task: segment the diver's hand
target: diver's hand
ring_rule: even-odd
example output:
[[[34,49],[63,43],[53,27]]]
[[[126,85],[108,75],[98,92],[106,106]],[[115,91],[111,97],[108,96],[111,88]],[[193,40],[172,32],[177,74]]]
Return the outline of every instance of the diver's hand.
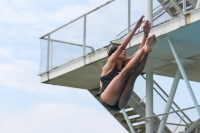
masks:
[[[135,28],[138,29],[141,25],[143,21],[144,16],[139,17],[141,18],[136,22]]]

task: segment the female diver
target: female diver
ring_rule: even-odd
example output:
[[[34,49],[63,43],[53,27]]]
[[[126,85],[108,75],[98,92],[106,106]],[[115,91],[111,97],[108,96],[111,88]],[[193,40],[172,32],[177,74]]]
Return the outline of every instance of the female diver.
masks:
[[[156,39],[154,34],[148,37],[148,34],[150,30],[151,24],[148,20],[146,21],[145,22],[143,27],[144,35],[142,42],[137,52],[136,52],[130,57],[126,59],[126,51],[125,49],[127,45],[130,41],[135,32],[140,26],[143,20],[143,15],[137,22],[135,26],[127,36],[121,44],[113,44],[108,53],[108,59],[102,70],[100,81],[100,100],[103,105],[109,110],[112,110],[119,111],[125,107],[132,93],[135,80],[140,74],[143,71],[148,55],[152,50],[156,42]]]

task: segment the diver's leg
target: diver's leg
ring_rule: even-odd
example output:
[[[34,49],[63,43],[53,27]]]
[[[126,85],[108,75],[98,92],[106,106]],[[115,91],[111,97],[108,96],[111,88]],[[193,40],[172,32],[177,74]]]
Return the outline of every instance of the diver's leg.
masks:
[[[133,69],[136,76],[143,69],[146,62],[147,61],[142,61],[140,67],[137,65],[139,64],[141,59],[143,56],[143,55],[147,54],[152,51],[152,49],[156,42],[155,35],[153,35],[148,37],[146,42],[142,49],[137,52],[136,54],[128,63],[122,70],[119,75],[116,76],[110,83],[105,90],[101,95],[101,99],[108,104],[113,105],[118,101],[122,92],[122,90],[125,86],[125,85],[126,81],[129,77],[133,71]],[[128,81],[126,86],[130,86]],[[135,70],[138,66],[138,70],[137,71]],[[135,76],[131,77],[134,78],[134,77]],[[127,88],[129,87],[126,87]]]
[[[137,52],[137,53],[129,62],[122,70],[110,83],[105,90],[101,95],[102,102],[103,101],[107,103],[107,104],[114,105],[118,100],[122,90],[124,87],[125,83],[127,79],[131,73],[138,65],[141,59],[145,53],[143,53],[145,52],[141,50]]]
[[[119,98],[119,106],[120,108],[124,108],[126,105],[132,93],[134,85],[136,78],[140,75],[144,68],[147,60],[148,54],[145,54],[142,59],[140,63],[137,68],[133,71],[127,80],[123,89],[122,90],[121,94]]]

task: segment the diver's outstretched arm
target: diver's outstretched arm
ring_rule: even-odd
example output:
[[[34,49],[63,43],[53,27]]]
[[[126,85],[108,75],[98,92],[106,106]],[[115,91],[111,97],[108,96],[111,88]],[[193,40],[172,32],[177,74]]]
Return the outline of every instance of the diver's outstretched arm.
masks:
[[[126,47],[130,41],[132,37],[138,28],[140,27],[144,17],[143,15],[137,22],[134,27],[127,36],[115,52],[109,57],[108,61],[112,62],[116,62],[116,61],[120,55],[123,51],[123,49],[124,51]]]
[[[142,41],[140,45],[139,50],[143,47],[145,43],[149,33],[150,32],[151,24],[149,20],[146,20],[142,28],[143,28],[144,34]],[[136,51],[133,55],[124,60],[124,65],[125,67],[127,63],[134,57],[137,52]]]

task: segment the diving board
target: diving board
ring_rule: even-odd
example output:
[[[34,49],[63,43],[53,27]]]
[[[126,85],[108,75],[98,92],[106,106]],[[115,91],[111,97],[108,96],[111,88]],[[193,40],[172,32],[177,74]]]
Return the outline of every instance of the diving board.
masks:
[[[174,43],[180,58],[184,60],[190,64],[185,66],[186,71],[188,74],[189,80],[194,81],[200,82],[200,39],[199,34],[200,36],[200,30],[196,27],[200,27],[200,9],[198,9],[186,15],[182,15],[179,17],[152,28],[150,32],[156,34],[157,38],[157,42],[155,47],[153,51],[149,55],[147,63],[144,70],[153,70],[157,73],[154,74],[165,76],[174,77],[174,73],[176,72],[177,66],[174,62],[175,60],[171,51],[166,37],[171,37]],[[107,59],[107,47],[99,49],[98,50],[83,57],[73,60],[46,73],[41,74],[41,82],[58,85],[68,86],[78,88],[86,89],[90,90],[99,87],[99,81],[101,70],[101,65],[104,65]],[[143,36],[143,33],[140,33],[132,37],[131,45],[127,47],[127,56],[129,56],[135,52],[138,48]],[[91,84],[85,84],[89,82]]]

